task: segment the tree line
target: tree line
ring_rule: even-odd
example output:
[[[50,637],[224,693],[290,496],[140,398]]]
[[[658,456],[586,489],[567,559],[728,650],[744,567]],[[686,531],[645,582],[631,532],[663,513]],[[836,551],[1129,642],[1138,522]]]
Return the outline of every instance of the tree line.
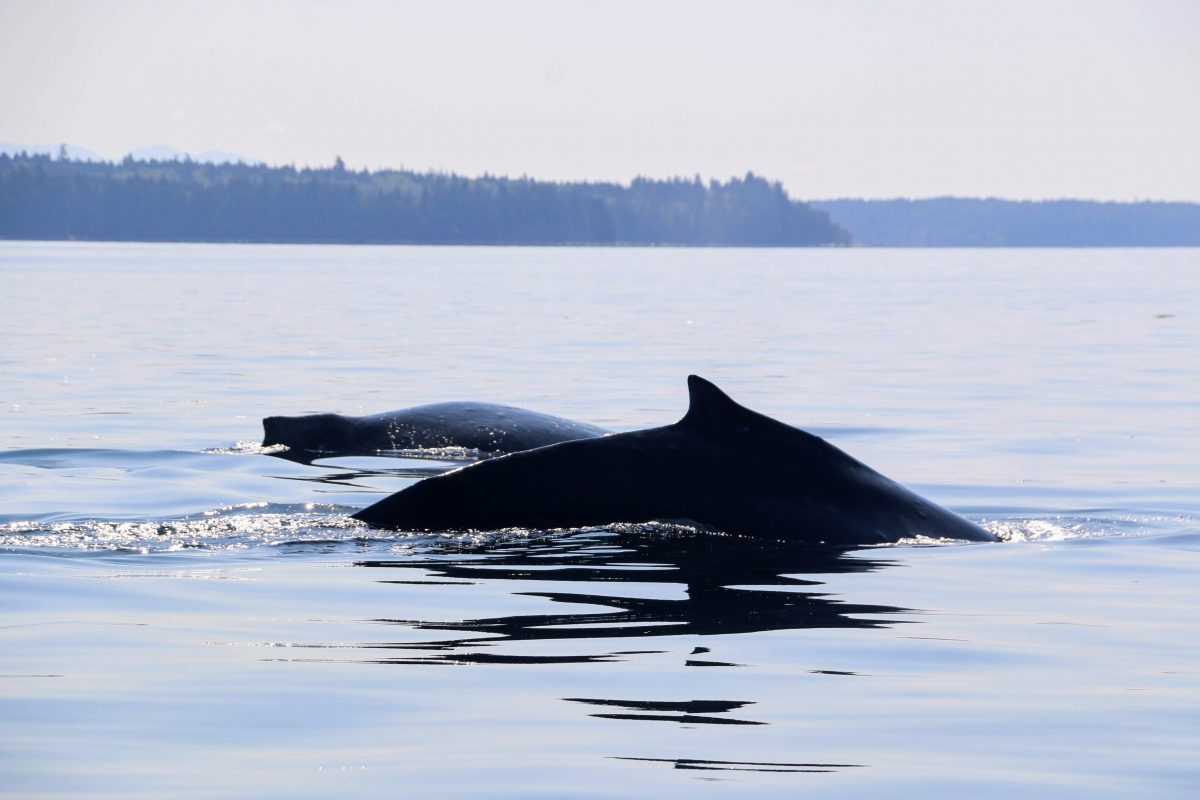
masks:
[[[628,186],[612,183],[562,183],[488,176],[472,178],[437,172],[348,170],[340,159],[330,168],[199,163],[188,160],[100,162],[73,160],[62,154],[56,159],[46,155],[0,155],[0,239],[317,243],[530,244],[599,244],[730,246],[802,246],[850,244],[850,235],[824,213],[790,198],[780,184],[751,174],[724,182],[695,179],[636,179]]]

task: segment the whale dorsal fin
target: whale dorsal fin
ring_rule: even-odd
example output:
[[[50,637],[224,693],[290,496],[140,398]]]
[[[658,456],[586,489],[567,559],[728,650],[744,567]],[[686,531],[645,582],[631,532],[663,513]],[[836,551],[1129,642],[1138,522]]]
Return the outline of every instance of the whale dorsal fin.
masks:
[[[714,384],[696,375],[688,375],[690,403],[688,411],[676,425],[681,427],[704,431],[705,435],[714,436],[720,439],[731,435],[736,437],[752,432],[779,437],[778,442],[787,442],[790,446],[819,447],[825,452],[836,452],[841,459],[850,458],[819,437],[740,405]]]
[[[718,427],[730,425],[736,421],[744,420],[748,417],[758,417],[756,413],[738,404],[713,383],[696,375],[689,375],[687,380],[689,393],[689,409],[679,424],[691,427]]]

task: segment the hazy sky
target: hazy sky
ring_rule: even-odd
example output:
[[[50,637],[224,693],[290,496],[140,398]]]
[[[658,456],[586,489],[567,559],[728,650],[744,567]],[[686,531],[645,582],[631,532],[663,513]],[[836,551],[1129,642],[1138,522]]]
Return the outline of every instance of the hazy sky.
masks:
[[[115,158],[136,147],[163,144],[189,151],[226,150],[274,163],[329,164],[339,153],[351,167],[392,167],[626,182],[635,175],[727,177],[751,170],[782,181],[795,198],[968,195],[1200,200],[1200,0],[1035,0],[710,2],[598,1],[253,2],[0,0],[0,141],[39,144],[69,142]]]

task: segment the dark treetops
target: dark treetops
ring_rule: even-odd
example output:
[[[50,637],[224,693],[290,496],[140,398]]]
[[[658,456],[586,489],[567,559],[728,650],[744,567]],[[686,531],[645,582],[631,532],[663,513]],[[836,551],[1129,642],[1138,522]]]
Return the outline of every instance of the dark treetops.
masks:
[[[346,170],[340,159],[333,167],[317,169],[240,164],[200,164],[189,160],[90,162],[38,155],[0,156],[0,238],[159,241],[480,244],[604,244],[738,246],[849,245],[851,236],[822,213],[789,198],[781,185],[751,174],[724,182],[635,179],[629,186],[607,183],[561,183],[492,177],[467,178],[451,174],[388,170],[372,172]]]

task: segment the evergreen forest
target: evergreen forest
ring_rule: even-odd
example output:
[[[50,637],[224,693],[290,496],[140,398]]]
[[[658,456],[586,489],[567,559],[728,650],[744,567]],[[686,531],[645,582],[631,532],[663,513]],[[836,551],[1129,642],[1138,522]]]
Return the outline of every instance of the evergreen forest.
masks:
[[[275,167],[246,164],[204,164],[189,160],[97,162],[69,159],[64,151],[59,155],[0,155],[0,239],[203,242],[492,244],[505,245],[563,244],[590,245],[805,246],[850,244],[850,234],[831,221],[828,214],[791,199],[780,185],[752,174],[725,182],[678,179],[663,180],[637,179],[627,186],[611,183],[562,183],[488,176],[469,178],[447,173],[397,170],[357,171],[347,169],[340,159],[330,168]]]

